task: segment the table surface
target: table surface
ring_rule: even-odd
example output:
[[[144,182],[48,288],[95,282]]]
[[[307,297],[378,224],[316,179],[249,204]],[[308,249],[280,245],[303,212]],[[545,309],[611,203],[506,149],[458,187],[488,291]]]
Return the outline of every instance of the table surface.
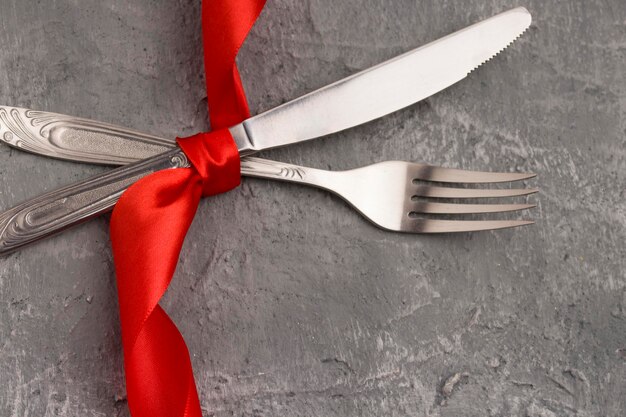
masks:
[[[175,278],[162,304],[181,329],[189,347],[205,416],[623,416],[626,412],[626,4],[623,0],[549,2],[533,0],[523,3],[535,17],[531,28],[512,46],[458,84],[408,109],[331,137],[262,154],[275,159],[322,168],[347,169],[385,160],[407,160],[468,169],[537,172],[536,210],[523,214],[538,224],[513,230],[440,236],[404,235],[376,229],[335,195],[302,186],[249,179],[233,192],[203,200],[188,236]],[[200,35],[199,0],[169,2],[106,0],[35,2],[3,0],[0,15],[0,102],[96,119],[171,137],[208,129]],[[115,277],[105,216],[0,259],[0,414],[4,416],[128,416],[125,392]],[[239,64],[253,114],[259,112],[518,4],[512,1],[270,0],[240,53]],[[46,159],[0,146],[1,205],[4,210],[30,197],[105,170],[100,167]]]

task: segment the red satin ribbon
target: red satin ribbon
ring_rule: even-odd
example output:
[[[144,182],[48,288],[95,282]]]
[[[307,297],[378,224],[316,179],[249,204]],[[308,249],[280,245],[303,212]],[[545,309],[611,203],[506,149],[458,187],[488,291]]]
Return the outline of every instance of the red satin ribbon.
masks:
[[[182,336],[172,321],[158,303],[173,277],[185,236],[194,216],[201,197],[224,192],[236,187],[240,181],[239,154],[227,127],[236,124],[249,116],[249,111],[235,62],[236,54],[264,5],[266,0],[205,0],[202,6],[202,20],[208,100],[213,131],[177,141],[190,160],[193,168],[161,171],[139,180],[124,193],[117,204],[111,219],[111,236],[118,287],[128,402],[132,417],[202,417],[188,350]]]

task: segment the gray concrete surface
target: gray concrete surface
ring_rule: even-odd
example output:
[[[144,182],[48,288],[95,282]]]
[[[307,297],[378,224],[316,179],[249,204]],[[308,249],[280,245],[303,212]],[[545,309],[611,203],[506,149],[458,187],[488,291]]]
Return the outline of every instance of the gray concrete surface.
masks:
[[[238,59],[254,114],[517,4],[533,12],[534,25],[518,42],[461,83],[409,109],[327,139],[264,154],[270,157],[321,168],[344,169],[389,159],[422,161],[444,166],[486,170],[527,170],[537,172],[538,208],[525,215],[537,220],[537,225],[516,230],[445,236],[415,236],[387,233],[372,226],[340,200],[323,191],[247,178],[236,191],[203,201],[184,248],[178,271],[163,305],[178,324],[190,348],[205,416],[624,416],[626,412],[626,3],[622,0],[523,1],[270,0]],[[200,39],[199,0],[160,1],[84,0],[31,1],[2,0],[0,6],[0,102],[98,119],[165,135],[185,135],[207,128]],[[103,217],[0,260],[0,416],[127,416],[115,284],[108,234],[108,217]],[[1,205],[3,209],[42,192],[100,172],[102,168],[45,159],[0,146]]]

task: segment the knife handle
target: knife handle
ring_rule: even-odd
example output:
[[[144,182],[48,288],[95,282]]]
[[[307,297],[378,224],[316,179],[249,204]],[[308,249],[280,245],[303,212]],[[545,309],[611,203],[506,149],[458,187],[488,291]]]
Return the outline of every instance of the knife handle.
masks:
[[[16,206],[0,215],[0,255],[8,253],[22,246],[53,234],[112,209],[124,191],[137,180],[159,170],[173,168],[190,167],[185,154],[177,148],[151,158],[115,169],[83,181],[45,194]]]
[[[0,106],[0,141],[22,150],[59,159],[101,164],[123,165],[163,153],[176,146],[175,140],[162,138],[106,123],[59,114],[6,106]]]

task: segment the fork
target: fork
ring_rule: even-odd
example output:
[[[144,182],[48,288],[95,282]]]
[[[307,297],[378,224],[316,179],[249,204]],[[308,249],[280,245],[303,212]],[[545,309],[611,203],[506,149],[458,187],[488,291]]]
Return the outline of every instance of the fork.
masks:
[[[457,188],[418,184],[417,181],[467,183],[491,183],[517,181],[532,178],[535,174],[477,172],[396,161],[383,162],[347,171],[328,171],[250,157],[241,159],[241,175],[306,184],[328,190],[342,197],[371,222],[385,229],[402,232],[428,233],[463,232],[515,227],[534,223],[527,220],[452,220],[417,217],[423,214],[430,215],[507,212],[532,208],[535,204],[462,204],[436,202],[428,199],[459,199],[521,196],[538,192],[535,188],[512,189],[484,189]],[[190,166],[181,150],[172,150],[167,167],[162,166],[163,158],[149,158],[136,165],[111,171],[107,174],[53,191],[21,204],[0,214],[0,255],[111,210],[125,189],[141,177],[159,169]]]
[[[341,197],[366,218],[379,227],[392,231],[414,233],[441,233],[479,231],[514,227],[535,223],[528,220],[449,220],[418,217],[423,215],[493,213],[514,211],[535,208],[536,204],[466,204],[437,202],[429,199],[497,198],[529,195],[538,192],[535,188],[512,189],[456,188],[422,184],[421,182],[460,183],[469,184],[511,182],[533,178],[536,174],[468,171],[400,161],[387,161],[345,171],[330,171],[299,166],[247,156],[242,162],[241,171],[243,175],[305,184],[331,191]]]

